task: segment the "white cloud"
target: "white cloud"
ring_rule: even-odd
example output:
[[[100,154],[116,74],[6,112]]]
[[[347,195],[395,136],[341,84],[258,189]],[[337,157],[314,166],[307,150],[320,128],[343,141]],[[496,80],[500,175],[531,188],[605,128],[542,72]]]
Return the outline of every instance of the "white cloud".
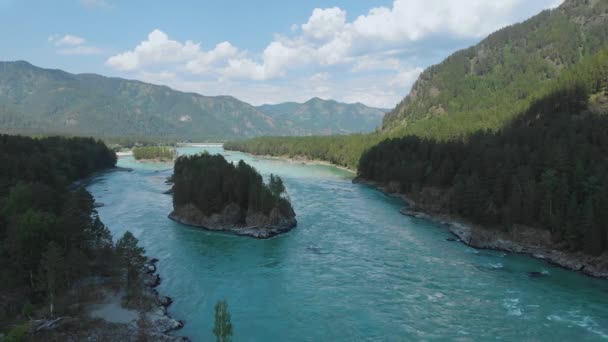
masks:
[[[212,66],[222,61],[235,57],[239,54],[239,50],[230,43],[225,41],[216,45],[214,49],[208,52],[199,51],[195,58],[187,62],[186,67],[188,70],[196,74],[202,74],[209,73]]]
[[[226,77],[231,78],[248,78],[252,80],[260,81],[266,79],[266,73],[264,67],[247,58],[242,59],[230,59],[227,66],[221,69],[221,74]]]
[[[200,43],[189,40],[183,41],[172,39],[164,32],[156,29],[133,48],[110,57],[105,61],[108,67],[148,80],[167,83],[179,89],[212,94],[230,94],[255,103],[272,101],[276,99],[291,100],[295,97],[301,100],[314,96],[329,97],[348,102],[360,102],[383,107],[391,107],[405,95],[424,67],[431,63],[418,54],[425,53],[429,56],[450,51],[461,42],[469,42],[484,36],[505,25],[512,23],[541,9],[555,6],[558,0],[539,0],[533,3],[522,0],[466,0],[456,1],[434,0],[394,0],[390,6],[372,8],[368,12],[349,21],[346,11],[338,7],[314,9],[305,23],[292,25],[286,35],[276,35],[262,51],[248,52],[225,40],[206,51]],[[452,45],[435,48],[434,40],[437,36],[439,41],[448,41]]]
[[[138,69],[147,65],[157,64],[162,63],[179,62],[197,57],[200,51],[200,45],[189,40],[184,43],[172,40],[162,31],[155,29],[148,36],[147,40],[143,41],[135,47],[134,51],[129,51],[110,57],[106,63],[110,66],[118,70],[128,71]]]
[[[52,44],[57,48],[56,53],[63,55],[91,55],[100,54],[104,51],[99,48],[94,46],[86,45],[86,39],[75,35],[67,34],[63,36],[57,35],[52,35],[48,38],[48,42]]]
[[[288,70],[309,65],[330,66],[345,64],[352,64],[351,71],[356,72],[375,70],[398,70],[401,66],[398,58],[387,58],[379,56],[385,50],[414,43],[432,35],[443,34],[463,38],[474,38],[483,36],[512,21],[513,12],[525,0],[497,0],[490,2],[483,0],[468,0],[457,2],[447,2],[443,0],[395,0],[391,7],[381,7],[373,8],[365,15],[361,15],[351,22],[347,22],[347,12],[337,7],[314,9],[307,22],[301,25],[301,34],[290,38],[280,37],[269,43],[259,61],[250,58],[234,61],[225,69],[227,76],[264,80],[285,76]],[[245,67],[245,70],[232,70],[236,67]]]
[[[394,57],[390,58],[386,58],[382,56],[363,56],[356,59],[353,66],[351,70],[354,72],[358,72],[376,70],[397,70],[401,67],[401,63],[399,59]]]
[[[317,73],[313,75],[310,77],[310,81],[315,82],[320,82],[328,80],[330,77],[329,73],[325,72],[321,72],[323,73]]]
[[[74,35],[68,34],[67,34],[63,36],[53,35],[48,38],[48,41],[56,46],[75,46],[80,45],[85,43],[86,41],[85,39]]]
[[[482,0],[448,1],[440,0],[395,0],[391,8],[381,7],[371,9],[367,15],[359,16],[352,24],[352,28],[361,38],[376,39],[387,42],[416,41],[432,34],[441,33],[464,37],[480,37],[486,35],[492,31],[501,27],[508,23],[512,13],[524,0],[496,0],[492,1]]]
[[[318,8],[314,9],[312,14],[307,23],[306,23],[301,26],[303,33],[307,36],[317,39],[327,39],[333,37],[336,32],[343,30],[346,22],[346,12],[338,7],[332,7],[334,8],[322,9]]]
[[[397,74],[389,83],[391,86],[395,86],[404,89],[409,89],[417,79],[424,69],[419,67],[413,68],[401,68]]]
[[[315,56],[314,47],[301,40],[293,40],[285,38],[279,38],[268,45],[262,53],[262,59],[261,64],[249,58],[231,59],[227,68],[221,69],[225,77],[245,78],[255,80],[269,80],[286,76],[288,70],[294,68],[311,64],[314,60]],[[245,70],[235,70],[235,68],[245,66]]]

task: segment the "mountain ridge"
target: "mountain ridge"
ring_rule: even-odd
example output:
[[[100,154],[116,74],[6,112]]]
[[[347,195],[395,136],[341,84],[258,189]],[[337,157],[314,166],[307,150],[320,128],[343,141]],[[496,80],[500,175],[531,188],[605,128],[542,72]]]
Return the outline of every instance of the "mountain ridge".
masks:
[[[386,110],[367,106],[361,103],[344,103],[331,99],[325,100],[318,97],[314,97],[304,102],[296,102],[292,101],[275,104],[265,104],[255,107],[266,113],[275,119],[286,123],[290,129],[298,132],[294,135],[320,135],[314,133],[321,133],[321,135],[361,133],[373,132],[376,128],[380,126]]]
[[[340,123],[325,122],[326,126],[313,125],[301,128],[308,123],[299,119],[295,122],[284,116],[277,118],[252,105],[230,95],[208,96],[192,92],[183,92],[165,86],[117,77],[108,77],[92,73],[70,73],[60,69],[41,68],[23,60],[8,62],[0,62],[0,127],[4,133],[86,135],[101,137],[152,137],[162,139],[193,140],[205,141],[266,135],[309,135],[351,131],[339,127]],[[375,126],[366,129],[370,131],[380,124],[376,117]],[[356,122],[365,118],[357,118],[349,120]],[[338,106],[339,102],[327,102]]]
[[[608,40],[608,2],[593,0],[567,0],[557,8],[545,11],[520,23],[508,26],[493,33],[474,46],[457,51],[438,64],[427,68],[419,77],[408,94],[383,120],[382,130],[392,137],[412,135],[443,140],[461,137],[479,130],[496,129],[506,124],[517,114],[531,104],[536,89],[559,76],[561,71],[600,50]]]

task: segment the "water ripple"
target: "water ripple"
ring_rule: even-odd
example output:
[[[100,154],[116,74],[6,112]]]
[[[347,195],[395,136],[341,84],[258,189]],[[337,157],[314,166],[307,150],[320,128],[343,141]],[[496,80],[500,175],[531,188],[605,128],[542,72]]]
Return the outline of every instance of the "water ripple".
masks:
[[[209,232],[176,224],[165,217],[171,209],[171,196],[162,194],[168,187],[163,181],[172,173],[165,164],[138,164],[130,158],[122,158],[119,165],[134,168],[133,172],[108,173],[88,184],[89,189],[99,202],[106,204],[97,210],[116,238],[129,229],[137,236],[150,255],[160,259],[158,267],[163,280],[159,290],[175,298],[171,314],[188,322],[182,332],[195,340],[212,340],[213,308],[218,299],[228,300],[237,341],[369,341],[439,340],[472,341],[501,339],[507,341],[591,341],[608,339],[608,286],[605,282],[562,270],[523,256],[490,251],[478,251],[457,243],[445,243],[449,234],[444,227],[422,220],[415,220],[399,214],[400,200],[350,182],[350,174],[331,167],[294,164],[259,159],[252,164],[266,176],[271,172],[283,176],[298,217],[299,226],[287,235],[263,241]],[[527,274],[532,271],[545,272],[549,276],[532,280]],[[247,155],[232,152],[230,159],[252,161]],[[201,149],[188,148],[181,151],[191,153]]]

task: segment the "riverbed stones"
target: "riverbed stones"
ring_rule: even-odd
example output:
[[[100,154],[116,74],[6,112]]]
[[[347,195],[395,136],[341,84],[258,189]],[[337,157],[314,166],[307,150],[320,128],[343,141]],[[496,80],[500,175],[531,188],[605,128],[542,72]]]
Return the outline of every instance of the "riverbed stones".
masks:
[[[170,297],[164,296],[158,296],[158,302],[161,306],[166,307],[170,306],[171,305],[173,301]]]
[[[159,275],[157,274],[147,274],[143,276],[143,282],[145,286],[151,287],[153,288],[158,286],[159,285],[160,285],[161,280]]]

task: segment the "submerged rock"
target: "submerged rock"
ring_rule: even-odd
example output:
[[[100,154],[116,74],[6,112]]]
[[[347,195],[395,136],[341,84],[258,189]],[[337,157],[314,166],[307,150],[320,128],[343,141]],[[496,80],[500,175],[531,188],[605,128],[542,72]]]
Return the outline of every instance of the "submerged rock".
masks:
[[[145,273],[150,274],[156,272],[156,266],[153,264],[146,264],[144,267],[144,269]]]

